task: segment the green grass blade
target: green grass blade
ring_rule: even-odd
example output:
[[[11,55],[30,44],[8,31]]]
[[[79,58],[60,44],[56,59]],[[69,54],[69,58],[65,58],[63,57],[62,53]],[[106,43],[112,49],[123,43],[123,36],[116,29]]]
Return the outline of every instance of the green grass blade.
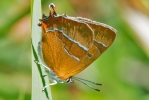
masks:
[[[39,67],[41,66],[35,64],[34,61],[35,59],[39,61],[41,61],[39,57],[37,55],[37,51],[38,43],[41,39],[41,29],[37,24],[39,23],[39,19],[41,19],[41,1],[39,0],[32,0],[31,10],[32,16],[32,22],[31,20],[32,28],[32,52],[33,50],[32,55],[32,100],[52,100],[52,98],[51,93],[49,88],[45,89],[44,93],[43,91],[42,93],[42,89],[47,83],[48,85],[49,81],[48,77],[42,77],[47,74],[46,73],[43,67]]]

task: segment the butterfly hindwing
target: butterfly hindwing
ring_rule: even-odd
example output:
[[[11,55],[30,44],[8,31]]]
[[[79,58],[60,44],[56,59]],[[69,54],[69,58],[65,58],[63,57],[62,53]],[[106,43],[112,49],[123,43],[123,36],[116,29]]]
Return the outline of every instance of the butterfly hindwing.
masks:
[[[94,21],[94,22],[88,19],[79,17],[78,18],[76,17],[75,19],[80,21],[81,22],[87,23],[94,32],[94,35],[93,44],[90,48],[86,56],[85,57],[77,67],[76,69],[71,72],[70,73],[70,74],[74,74],[74,75],[85,69],[87,67],[101,55],[113,42],[115,38],[116,34],[116,30],[109,26],[101,23],[97,22]]]

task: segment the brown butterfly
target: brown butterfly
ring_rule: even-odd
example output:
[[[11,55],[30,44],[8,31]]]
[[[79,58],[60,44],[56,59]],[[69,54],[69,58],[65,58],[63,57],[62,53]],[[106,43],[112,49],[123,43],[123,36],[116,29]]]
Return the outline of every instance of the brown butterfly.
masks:
[[[86,80],[80,78],[74,77],[73,76],[77,74],[83,70],[87,67],[101,55],[113,42],[116,36],[116,30],[113,28],[105,24],[90,20],[90,19],[79,17],[71,17],[66,15],[66,14],[62,15],[58,15],[55,10],[55,6],[52,2],[49,6],[50,10],[50,15],[48,16],[43,15],[42,19],[40,19],[40,23],[39,24],[42,28],[42,40],[39,44],[39,50],[41,57],[43,60],[45,64],[43,64],[37,61],[35,62],[45,67],[48,71],[49,76],[53,83],[50,84],[44,87],[44,89],[50,85],[56,84],[57,82],[61,83],[65,82],[69,83],[73,82],[72,79],[78,80],[79,81],[98,91],[100,90],[96,89],[85,83],[82,81],[87,81],[93,83],[97,85],[101,85],[101,84],[96,83]]]

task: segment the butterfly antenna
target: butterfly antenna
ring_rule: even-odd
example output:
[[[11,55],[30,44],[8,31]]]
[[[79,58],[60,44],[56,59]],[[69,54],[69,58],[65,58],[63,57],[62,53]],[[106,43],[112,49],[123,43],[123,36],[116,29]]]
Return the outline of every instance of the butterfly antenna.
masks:
[[[94,82],[84,79],[77,77],[73,77],[73,78],[85,81],[89,82],[96,85],[102,85],[102,84]]]
[[[94,90],[99,91],[101,90],[95,88],[88,84],[84,82],[78,78],[74,77],[76,78],[73,77],[73,79],[74,79],[80,82]]]

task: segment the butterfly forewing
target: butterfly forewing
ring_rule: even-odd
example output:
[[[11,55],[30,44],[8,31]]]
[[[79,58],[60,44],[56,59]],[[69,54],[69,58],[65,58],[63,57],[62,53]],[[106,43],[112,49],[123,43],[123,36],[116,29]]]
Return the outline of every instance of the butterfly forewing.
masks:
[[[60,34],[57,34],[58,37],[64,44],[65,45],[64,48],[65,49],[72,55],[76,56],[77,57],[81,60],[87,53],[87,52],[91,46],[93,42],[93,31],[88,28],[87,24],[83,23],[79,23],[75,21],[68,19],[66,19],[68,18],[64,16],[60,16],[55,18],[56,20],[60,20],[61,22],[61,24],[54,23],[54,29],[58,31],[59,31]]]
[[[74,75],[72,74],[74,73],[70,74],[70,72],[74,71],[77,67],[83,60],[86,56],[88,51],[93,44],[93,31],[91,30],[90,29],[86,23],[79,23],[75,21],[71,20],[67,20],[66,18],[57,16],[55,17],[50,17],[46,19],[41,21],[41,26],[42,26],[44,30],[42,31],[44,32],[42,36],[42,51],[44,60],[47,65],[55,72],[58,77],[64,80]],[[74,24],[74,27],[71,26],[71,24]],[[54,21],[58,21],[57,23]]]

